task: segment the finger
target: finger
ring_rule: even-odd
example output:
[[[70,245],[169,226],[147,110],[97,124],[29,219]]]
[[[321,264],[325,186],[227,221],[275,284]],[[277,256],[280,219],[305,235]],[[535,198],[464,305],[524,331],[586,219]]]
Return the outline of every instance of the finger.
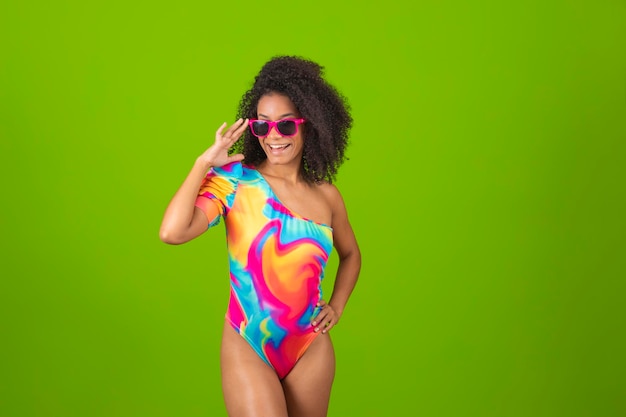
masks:
[[[335,322],[336,318],[334,311],[330,308],[326,308],[317,316],[312,324],[315,328],[315,332],[322,331],[330,325],[331,325]]]
[[[227,123],[225,121],[218,129],[216,132],[216,138],[220,136],[222,136],[222,132],[223,130],[227,125]]]
[[[232,125],[229,128],[224,135],[224,136],[228,137],[232,137],[235,131],[242,125],[243,121],[244,120],[240,118]]]
[[[324,311],[324,309],[327,305],[325,301],[324,300],[320,300],[316,305],[319,309],[317,313],[313,318],[312,324],[314,327],[317,323],[321,322],[322,318],[328,313],[328,311]]]
[[[322,330],[322,334],[324,334],[328,332],[333,328],[336,323],[334,319],[332,320],[330,320],[326,321],[324,326]]]
[[[243,119],[242,122],[239,127],[238,127],[232,132],[231,136],[226,138],[230,141],[229,146],[230,146],[239,139],[245,130],[248,126],[247,121],[249,120],[247,119]]]
[[[325,333],[329,331],[336,323],[336,318],[333,316],[328,316],[321,320],[319,325],[315,327],[315,332],[317,332],[321,331],[321,333]]]
[[[328,312],[322,311],[320,311],[316,317],[314,319],[312,323],[313,326],[317,326],[321,323],[324,323],[324,320],[326,320],[328,315]]]
[[[235,135],[238,139],[248,127],[248,123],[249,119],[247,118],[242,120],[242,124],[238,127],[234,133],[234,137]]]

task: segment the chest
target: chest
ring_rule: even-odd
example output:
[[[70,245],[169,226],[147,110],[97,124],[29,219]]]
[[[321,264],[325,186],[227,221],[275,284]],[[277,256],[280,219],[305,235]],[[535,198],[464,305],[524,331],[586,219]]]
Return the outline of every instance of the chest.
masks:
[[[298,185],[290,185],[280,181],[264,180],[268,186],[268,194],[274,197],[277,202],[293,214],[318,223],[330,225],[332,220],[332,211],[322,192],[318,190],[316,185],[308,185],[304,184]]]

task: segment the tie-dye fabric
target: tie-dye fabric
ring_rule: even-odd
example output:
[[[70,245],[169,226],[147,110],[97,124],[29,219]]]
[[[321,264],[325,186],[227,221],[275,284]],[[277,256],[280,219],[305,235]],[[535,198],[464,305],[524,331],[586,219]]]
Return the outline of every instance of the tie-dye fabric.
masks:
[[[236,162],[223,167],[212,169],[203,181],[195,204],[209,215],[208,205],[217,204],[220,215],[209,219],[209,227],[216,225],[222,216],[225,220],[230,270],[231,295],[226,317],[235,330],[244,337],[262,359],[274,368],[280,378],[284,378],[319,333],[314,332],[311,320],[317,312],[316,304],[322,297],[321,283],[324,275],[324,269],[332,248],[332,230],[329,226],[306,219],[291,211],[280,202],[262,175],[251,167]]]

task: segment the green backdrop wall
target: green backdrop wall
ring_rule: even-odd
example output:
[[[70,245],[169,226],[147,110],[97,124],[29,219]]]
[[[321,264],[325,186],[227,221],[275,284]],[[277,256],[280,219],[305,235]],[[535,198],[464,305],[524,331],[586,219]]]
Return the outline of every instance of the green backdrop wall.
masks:
[[[341,322],[332,332],[339,361],[329,416],[626,416],[624,389],[625,264],[626,8],[624,1],[503,1],[373,2],[218,2],[185,0],[178,2],[9,2],[0,5],[0,144],[2,264],[0,415],[58,417],[225,416],[219,381],[218,343],[229,290],[223,226],[183,246],[167,246],[157,239],[164,208],[198,155],[211,144],[218,125],[233,121],[238,101],[263,63],[276,54],[296,54],[325,65],[327,76],[349,99],[355,120],[347,160],[337,179],[363,252],[363,273]],[[333,257],[325,286],[329,292],[337,259]]]

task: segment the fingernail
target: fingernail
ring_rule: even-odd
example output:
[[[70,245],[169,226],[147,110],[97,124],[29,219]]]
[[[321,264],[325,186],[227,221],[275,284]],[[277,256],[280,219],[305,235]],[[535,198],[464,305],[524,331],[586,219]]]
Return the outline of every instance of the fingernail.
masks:
[[[314,326],[318,323],[315,321],[313,321],[312,324]]]
[[[319,330],[319,328],[315,328],[315,332],[318,332]]]

